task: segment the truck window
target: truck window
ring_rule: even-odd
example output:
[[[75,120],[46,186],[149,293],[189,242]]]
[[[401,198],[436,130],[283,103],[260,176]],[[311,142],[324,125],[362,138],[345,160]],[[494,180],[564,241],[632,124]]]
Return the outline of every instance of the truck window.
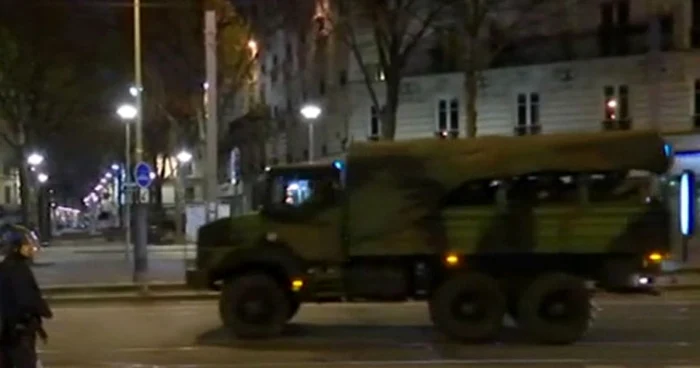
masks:
[[[527,203],[531,205],[564,204],[572,204],[578,202],[576,178],[572,175],[564,174],[534,174],[532,175],[525,175],[513,178],[508,181],[508,192],[507,197],[509,203]]]
[[[498,187],[497,181],[489,180],[483,180],[479,181],[472,181],[464,183],[464,184],[447,194],[443,200],[442,207],[476,206],[483,206],[494,205],[496,202],[496,194]]]
[[[591,202],[619,202],[644,203],[653,200],[664,201],[664,195],[660,187],[656,184],[657,177],[649,173],[644,174],[626,173],[606,173],[594,174],[590,176],[588,184]]]
[[[297,208],[313,204],[326,205],[334,203],[341,188],[338,178],[326,176],[303,178],[284,176],[272,177],[270,184],[270,205],[279,208]]]

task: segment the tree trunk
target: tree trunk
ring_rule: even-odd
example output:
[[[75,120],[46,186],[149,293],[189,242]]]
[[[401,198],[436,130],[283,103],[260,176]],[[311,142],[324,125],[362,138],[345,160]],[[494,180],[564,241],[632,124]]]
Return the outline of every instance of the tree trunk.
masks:
[[[477,134],[477,125],[478,113],[477,109],[478,89],[478,74],[473,66],[474,65],[469,65],[465,74],[464,85],[466,104],[466,121],[465,132],[467,138],[474,138]]]
[[[395,78],[387,78],[385,100],[385,104],[381,111],[381,136],[383,140],[394,140],[395,138],[397,127],[397,113],[399,101],[399,91],[400,79],[393,77]]]
[[[30,178],[30,174],[29,169],[22,159],[23,155],[20,154],[19,176],[20,188],[21,216],[21,220],[23,225],[30,226],[33,221],[31,217],[31,192],[30,187],[32,184]],[[20,152],[24,152],[21,149]]]

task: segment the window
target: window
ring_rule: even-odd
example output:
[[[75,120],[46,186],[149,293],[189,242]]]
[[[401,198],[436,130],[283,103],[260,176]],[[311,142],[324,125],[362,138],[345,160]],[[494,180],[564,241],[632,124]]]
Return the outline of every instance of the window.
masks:
[[[380,112],[376,106],[372,106],[370,111],[369,138],[378,138],[380,135],[381,120],[380,119]]]
[[[696,128],[700,128],[700,79],[696,79],[694,83],[694,110],[693,119],[694,127]]]
[[[517,120],[515,129],[517,135],[525,135],[538,134],[541,129],[539,122],[539,117],[540,97],[538,93],[522,93],[517,95]]]
[[[5,204],[9,204],[12,203],[12,188],[7,186],[4,189]]]
[[[298,208],[310,204],[330,204],[335,202],[338,193],[341,189],[339,178],[335,176],[326,175],[302,176],[279,176],[271,178],[270,183],[270,205],[278,209],[288,209]]]
[[[605,129],[610,130],[626,130],[630,129],[629,102],[629,88],[625,85],[621,85],[617,86],[604,86],[604,119]]]
[[[564,203],[575,203],[578,199],[577,183],[575,175],[548,173],[540,173],[536,174],[519,176],[508,180],[508,204],[515,204],[542,205]]]
[[[322,78],[319,82],[319,93],[321,96],[325,95],[326,91],[326,86],[325,79]]]
[[[341,70],[339,73],[339,83],[341,86],[345,86],[347,84],[348,80],[347,71],[345,70]]]
[[[619,0],[615,1],[607,1],[600,5],[600,16],[599,45],[601,56],[609,56],[615,54],[623,55],[629,53],[629,38],[627,37],[630,15],[630,4],[629,0]]]
[[[496,204],[496,195],[498,188],[497,182],[490,180],[483,180],[479,181],[470,181],[465,183],[446,195],[443,199],[442,206],[446,207],[479,206],[488,206]]]
[[[459,131],[459,102],[457,98],[451,98],[449,99],[442,99],[438,100],[437,109],[437,133],[445,137],[447,133],[455,133]]]

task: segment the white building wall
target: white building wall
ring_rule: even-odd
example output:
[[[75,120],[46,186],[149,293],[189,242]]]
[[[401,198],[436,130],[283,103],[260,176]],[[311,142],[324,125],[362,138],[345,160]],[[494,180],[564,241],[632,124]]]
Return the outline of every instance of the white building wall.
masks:
[[[516,97],[518,93],[540,93],[540,123],[543,133],[551,133],[573,131],[601,131],[604,118],[604,95],[603,90],[606,85],[626,85],[629,89],[629,106],[633,129],[649,128],[649,93],[650,85],[646,77],[646,60],[644,56],[633,56],[489,70],[485,74],[485,84],[480,91],[478,102],[478,135],[504,134],[513,135],[517,117]],[[466,119],[464,111],[463,77],[461,73],[449,74],[403,78],[400,106],[397,115],[397,139],[408,139],[434,136],[437,125],[437,101],[442,98],[459,98],[459,114],[460,136],[463,136]],[[667,132],[692,129],[694,89],[694,80],[700,77],[700,53],[665,54],[665,71],[660,85],[662,130]],[[355,140],[367,140],[372,102],[363,83],[356,82],[351,85],[351,134]],[[561,81],[562,70],[571,70],[572,81]],[[378,84],[374,87],[379,97],[383,97],[383,85]]]

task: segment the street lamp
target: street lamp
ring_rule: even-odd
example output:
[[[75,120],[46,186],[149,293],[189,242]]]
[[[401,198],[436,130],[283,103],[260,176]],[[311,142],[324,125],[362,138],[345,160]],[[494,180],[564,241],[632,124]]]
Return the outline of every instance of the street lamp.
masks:
[[[177,160],[182,164],[184,164],[188,163],[192,160],[193,156],[189,151],[183,150],[176,155]]]
[[[124,104],[118,108],[117,113],[125,123],[125,160],[123,180],[122,184],[124,196],[124,210],[125,238],[126,242],[125,249],[125,258],[129,258],[129,248],[131,245],[131,193],[129,185],[131,181],[130,177],[131,159],[131,135],[130,124],[135,118],[139,117],[139,111],[137,107],[129,104]],[[138,100],[140,95],[138,87],[131,87],[130,92]],[[116,165],[118,170],[118,165],[114,164],[112,166],[113,170]],[[137,128],[138,130],[138,121]]]
[[[313,162],[314,158],[314,141],[315,137],[314,130],[314,122],[321,116],[322,110],[318,105],[312,104],[307,104],[302,107],[300,111],[301,115],[307,120],[308,124],[308,158],[309,162]]]
[[[177,216],[175,220],[175,226],[177,241],[179,243],[185,243],[185,233],[183,223],[183,219],[180,214],[185,212],[184,206],[185,198],[185,182],[184,167],[193,160],[193,153],[183,149],[176,156],[176,158],[179,163],[177,170],[176,181],[176,197],[175,195],[176,203],[176,212]],[[187,254],[185,253],[184,261],[187,266]]]
[[[42,164],[44,160],[44,156],[40,154],[36,153],[31,153],[27,158],[27,163],[32,166],[37,166]]]
[[[111,169],[114,171],[118,171],[120,168],[119,164],[114,163],[114,164],[111,165]]]
[[[136,118],[138,114],[138,109],[134,106],[130,104],[122,104],[117,110],[117,114],[124,120],[128,121],[132,120]]]
[[[38,181],[43,184],[44,183],[46,183],[48,181],[49,177],[47,174],[43,173],[39,173],[37,176]]]

